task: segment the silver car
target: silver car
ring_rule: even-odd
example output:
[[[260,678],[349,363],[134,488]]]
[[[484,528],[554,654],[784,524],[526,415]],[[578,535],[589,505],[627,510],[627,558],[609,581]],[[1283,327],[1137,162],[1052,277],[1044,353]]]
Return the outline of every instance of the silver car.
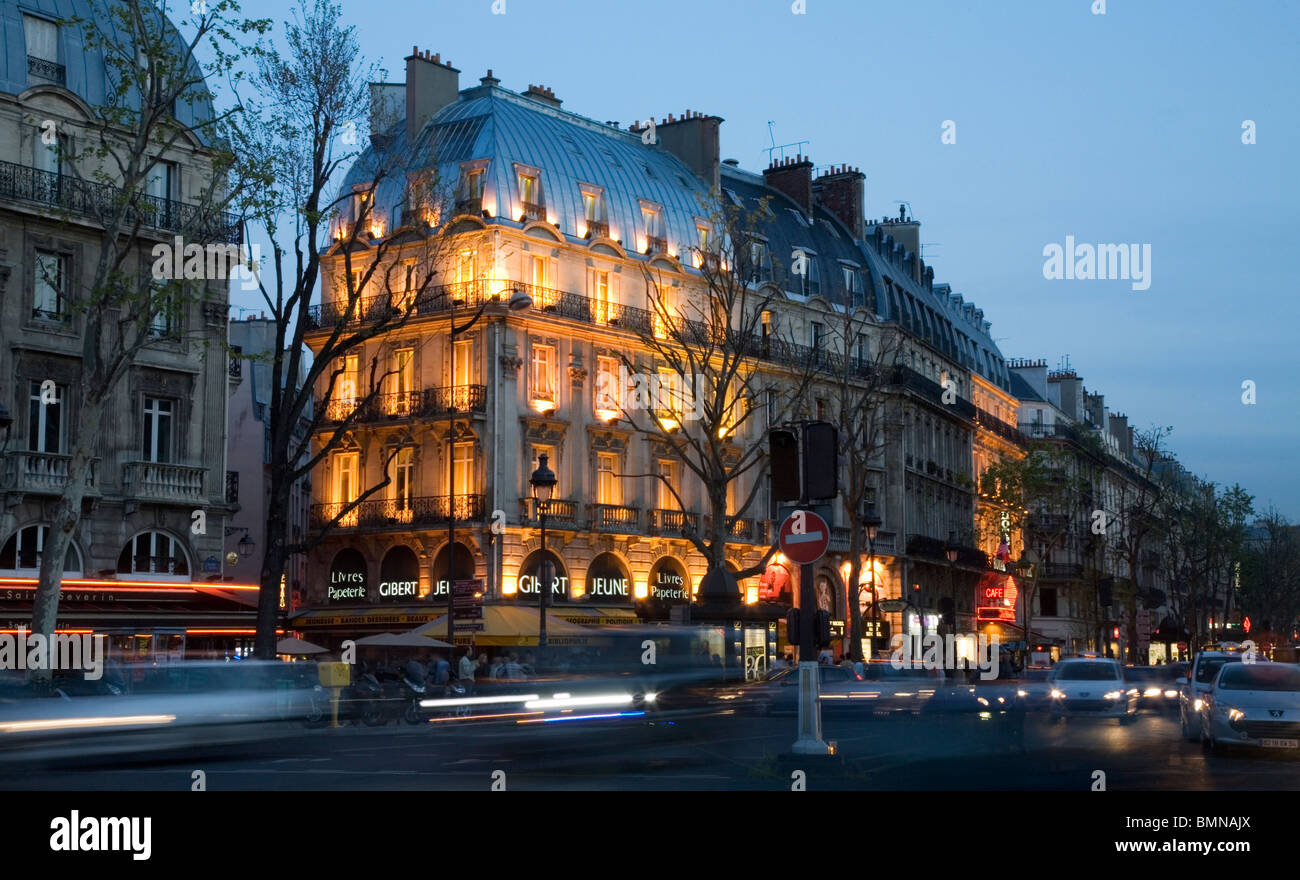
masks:
[[[1202,698],[1200,725],[1202,743],[1216,754],[1222,754],[1228,747],[1239,746],[1292,750],[1300,749],[1300,668],[1295,664],[1260,662],[1223,664],[1209,689]]]
[[[1181,677],[1176,680],[1179,691],[1179,707],[1181,734],[1188,741],[1193,742],[1201,738],[1201,713],[1205,697],[1222,666],[1228,663],[1240,662],[1243,657],[1240,653],[1217,651],[1202,651],[1196,655],[1187,677]]]
[[[1125,680],[1122,668],[1116,660],[1103,658],[1065,659],[1055,667],[1051,677],[1049,699],[1050,719],[1054,723],[1066,717],[1118,718],[1120,724],[1127,724],[1136,719],[1139,694],[1138,689]]]

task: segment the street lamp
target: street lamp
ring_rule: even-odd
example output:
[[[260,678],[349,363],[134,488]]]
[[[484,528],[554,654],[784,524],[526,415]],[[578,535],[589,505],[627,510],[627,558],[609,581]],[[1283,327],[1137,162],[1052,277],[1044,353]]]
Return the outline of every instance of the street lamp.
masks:
[[[871,653],[873,656],[880,623],[877,589],[874,574],[874,543],[877,537],[882,522],[881,518],[877,515],[874,503],[870,503],[863,521],[868,541],[868,559],[870,586],[872,597],[872,614],[873,626],[869,644],[873,647]],[[871,660],[870,654],[866,659]]]
[[[458,328],[453,315],[449,328],[449,385],[447,405],[449,423],[448,438],[448,511],[447,580],[448,597],[446,642],[451,645],[455,645],[454,614],[454,560],[456,515],[455,506],[455,435],[456,413],[456,367],[455,363],[456,337],[472,328],[483,315],[488,305],[500,302],[495,298],[484,301],[467,321]],[[532,298],[523,290],[515,290],[511,294],[506,307],[511,311],[523,311],[532,307]]]
[[[950,530],[947,542],[945,546],[945,553],[949,566],[949,585],[950,601],[952,605],[953,623],[951,628],[955,635],[956,630],[955,576],[954,567],[959,554],[959,545],[956,539],[955,532]]]
[[[537,513],[540,523],[541,557],[539,595],[539,640],[537,669],[541,668],[545,654],[547,637],[546,632],[546,619],[548,598],[554,578],[546,547],[546,532],[545,528],[546,514],[557,480],[555,473],[548,466],[548,455],[544,453],[538,456],[539,466],[531,475],[530,480]]]
[[[246,559],[250,558],[253,554],[256,546],[255,543],[246,532],[237,544],[237,550],[240,557]]]

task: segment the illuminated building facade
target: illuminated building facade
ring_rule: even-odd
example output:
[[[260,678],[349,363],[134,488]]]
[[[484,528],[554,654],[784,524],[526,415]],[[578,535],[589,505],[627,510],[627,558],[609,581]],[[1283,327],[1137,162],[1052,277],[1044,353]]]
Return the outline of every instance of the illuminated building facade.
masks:
[[[891,406],[916,425],[891,436],[881,458],[878,497],[883,524],[876,546],[879,598],[898,597],[902,580],[913,576],[933,589],[925,601],[937,610],[941,586],[951,594],[949,565],[928,568],[930,543],[954,533],[973,551],[971,369],[983,369],[1000,388],[1009,380],[986,325],[948,295],[919,257],[915,223],[865,223],[862,173],[841,165],[817,175],[803,156],[776,160],[760,174],[719,158],[719,118],[689,111],[648,128],[598,122],[563,110],[553,91],[536,85],[516,94],[489,75],[461,90],[458,71],[438,56],[416,51],[406,61],[406,84],[376,84],[374,105],[406,109],[376,113],[371,143],[344,183],[351,203],[337,222],[309,346],[343,323],[365,323],[369,309],[416,303],[411,319],[346,359],[332,392],[319,388],[317,405],[341,421],[382,375],[380,394],[314,474],[312,524],[319,528],[387,474],[389,484],[346,516],[308,561],[308,604],[293,625],[322,637],[403,628],[440,617],[447,605],[449,558],[455,579],[482,579],[488,603],[537,605],[542,552],[528,478],[544,453],[559,480],[546,522],[548,550],[556,566],[552,613],[573,622],[676,619],[699,586],[707,566],[688,538],[707,518],[704,488],[666,444],[634,429],[607,390],[626,387],[624,358],[650,377],[663,374],[646,339],[656,328],[647,272],[682,302],[700,296],[702,280],[693,252],[710,235],[710,198],[760,218],[751,285],[772,297],[754,370],[789,379],[810,362],[823,371],[795,412],[805,418],[823,417],[833,374],[847,363],[866,363],[884,325],[898,326],[908,340]],[[735,572],[757,564],[776,536],[765,475],[760,467],[732,486],[727,566]],[[846,590],[842,568],[850,534],[841,502],[835,502],[830,553],[817,566],[815,596],[841,625],[859,592]],[[389,256],[363,294],[360,309],[347,315],[343,242],[366,212],[369,226],[350,251],[354,274],[366,268],[365,254],[386,241]],[[744,604],[791,602],[790,573],[777,556],[767,572],[740,583]],[[410,180],[435,179],[449,192],[450,217],[435,217],[410,199]],[[758,417],[724,439],[737,448],[763,443],[772,419]],[[866,317],[866,331],[847,343],[834,332],[846,307]],[[420,263],[430,236],[447,236],[436,267]],[[745,627],[744,652],[771,650],[772,640]],[[918,537],[916,570],[900,573],[909,537]],[[481,319],[451,342],[450,318],[459,326],[486,303]],[[509,312],[506,300],[527,292],[532,309]],[[455,512],[457,547],[448,552],[448,513]],[[376,184],[371,177],[395,157],[398,168]],[[942,400],[947,381],[959,406]],[[806,269],[792,270],[796,253],[807,259]]]

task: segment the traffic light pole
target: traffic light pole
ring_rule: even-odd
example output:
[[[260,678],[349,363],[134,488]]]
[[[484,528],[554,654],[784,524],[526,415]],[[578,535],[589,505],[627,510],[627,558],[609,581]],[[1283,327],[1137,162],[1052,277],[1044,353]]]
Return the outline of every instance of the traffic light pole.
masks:
[[[798,738],[791,749],[795,754],[826,755],[831,751],[823,740],[820,708],[818,670],[815,641],[816,612],[817,607],[814,586],[814,565],[805,564],[800,567],[799,662]]]

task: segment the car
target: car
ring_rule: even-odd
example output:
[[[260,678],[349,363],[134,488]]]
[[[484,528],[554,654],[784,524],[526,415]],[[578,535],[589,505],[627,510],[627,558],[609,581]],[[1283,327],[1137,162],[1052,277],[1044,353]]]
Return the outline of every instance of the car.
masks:
[[[1241,661],[1241,653],[1222,651],[1201,651],[1195,655],[1188,675],[1175,679],[1179,692],[1179,710],[1181,735],[1189,742],[1195,742],[1201,738],[1200,722],[1205,693],[1209,691],[1214,679],[1224,664]]]
[[[1139,690],[1125,681],[1122,668],[1116,660],[1103,658],[1065,659],[1056,665],[1051,677],[1050,706],[1051,720],[1054,724],[1067,717],[1117,718],[1120,724],[1131,723],[1136,717]]]
[[[832,665],[818,665],[819,700],[824,710],[862,709],[878,714],[918,710],[943,687],[944,679],[941,670],[897,669],[888,661],[873,661],[866,664],[861,679],[851,668]],[[798,667],[786,667],[775,670],[766,679],[723,690],[718,695],[719,703],[742,711],[751,711],[760,714],[795,714],[798,710]]]
[[[1146,709],[1159,713],[1172,714],[1177,710],[1179,693],[1173,670],[1165,666],[1126,666],[1124,670],[1125,679],[1139,689],[1139,709]]]
[[[1248,663],[1226,663],[1221,665],[1213,682],[1202,698],[1200,727],[1202,744],[1217,754],[1223,754],[1228,748],[1242,746],[1267,749],[1300,750],[1300,665],[1260,661]]]

